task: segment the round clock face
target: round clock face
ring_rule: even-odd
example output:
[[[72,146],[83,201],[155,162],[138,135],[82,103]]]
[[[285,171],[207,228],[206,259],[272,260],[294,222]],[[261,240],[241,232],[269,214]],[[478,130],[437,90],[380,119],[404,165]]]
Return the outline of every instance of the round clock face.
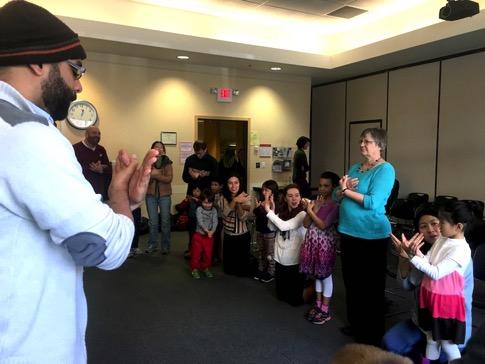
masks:
[[[68,111],[67,120],[69,124],[75,128],[80,129],[86,129],[96,123],[98,117],[96,108],[90,102],[86,101],[75,101],[70,104]]]

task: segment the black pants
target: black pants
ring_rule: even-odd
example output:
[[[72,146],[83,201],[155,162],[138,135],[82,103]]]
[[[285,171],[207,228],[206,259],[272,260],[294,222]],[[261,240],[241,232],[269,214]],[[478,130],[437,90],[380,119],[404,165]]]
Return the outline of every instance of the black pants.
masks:
[[[311,189],[310,185],[306,179],[307,178],[298,178],[292,181],[299,186],[300,192],[301,197],[306,198],[310,198],[311,196]]]
[[[249,276],[250,272],[250,236],[249,231],[241,235],[234,235],[224,234],[223,245],[223,269],[226,274],[241,276]]]
[[[297,306],[303,303],[303,295],[305,276],[299,272],[299,265],[284,266],[275,261],[275,282],[277,298],[294,306]]]
[[[357,342],[379,346],[385,329],[385,318],[384,314],[387,249],[389,238],[370,240],[357,238],[343,234],[341,234],[341,255],[343,279],[346,290],[346,300],[348,320],[354,332],[354,337]]]

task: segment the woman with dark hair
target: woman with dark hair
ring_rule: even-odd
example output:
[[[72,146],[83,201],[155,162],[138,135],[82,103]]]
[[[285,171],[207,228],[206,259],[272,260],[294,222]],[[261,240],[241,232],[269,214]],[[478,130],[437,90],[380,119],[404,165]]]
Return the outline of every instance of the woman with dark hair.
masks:
[[[404,290],[415,290],[416,306],[410,319],[398,323],[386,332],[383,338],[382,347],[389,351],[409,357],[415,362],[421,362],[426,344],[426,337],[423,331],[418,327],[418,293],[422,278],[423,273],[412,266],[407,255],[401,248],[405,237],[401,236],[397,237],[392,234],[392,239],[400,255],[397,275],[397,279],[401,280]],[[441,238],[440,223],[438,216],[438,209],[433,204],[426,204],[419,208],[416,212],[414,220],[414,225],[416,233],[408,242],[413,243],[421,234],[423,238],[423,245],[420,250],[425,255],[434,244]],[[474,284],[473,269],[473,264],[471,261],[465,269],[464,280],[465,308],[466,324],[465,345],[472,334],[472,300]],[[460,347],[463,349],[464,345]]]
[[[223,183],[226,183],[228,178],[232,174],[236,174],[240,176],[241,182],[241,186],[246,186],[245,170],[240,162],[236,156],[236,151],[234,147],[229,147],[225,149],[225,150],[223,155],[218,164],[219,176]]]
[[[173,174],[172,162],[166,154],[166,149],[164,144],[160,141],[154,141],[150,149],[155,149],[159,151],[159,156],[154,164],[151,172],[151,176],[146,196],[146,203],[149,220],[149,229],[150,235],[147,252],[151,253],[157,250],[158,243],[159,223],[159,213],[161,225],[160,227],[161,235],[161,242],[162,254],[167,254],[170,252],[171,240],[171,196],[172,192],[171,185]]]
[[[403,237],[402,241],[393,238],[393,242],[407,254],[412,265],[424,274],[419,289],[419,299],[418,322],[421,329],[425,332],[427,340],[426,355],[427,362],[438,359],[442,350],[446,353],[448,361],[451,362],[461,357],[458,345],[464,343],[466,334],[465,293],[465,269],[471,261],[471,252],[469,246],[464,237],[464,232],[468,223],[472,221],[473,215],[465,202],[455,201],[439,210],[440,229],[442,236],[432,246],[425,256],[421,250],[423,235],[419,234],[412,243]]]
[[[235,174],[230,174],[223,188],[223,197],[221,201],[223,220],[224,237],[223,240],[223,269],[226,274],[241,276],[248,276],[250,272],[249,268],[250,254],[250,234],[247,227],[246,221],[250,211],[249,195],[243,191],[240,177]]]
[[[343,279],[346,290],[347,316],[350,326],[342,329],[343,334],[352,335],[357,342],[379,346],[384,330],[384,314],[385,286],[387,249],[391,232],[391,225],[385,213],[385,206],[395,181],[395,172],[393,166],[384,160],[383,156],[386,145],[386,133],[384,129],[371,128],[364,130],[361,134],[359,143],[364,162],[352,165],[347,174],[342,177],[339,182],[340,186],[337,190],[337,195],[341,198],[338,230],[341,234],[341,255]]]
[[[307,150],[310,144],[310,139],[304,136],[300,136],[296,142],[297,148],[294,154],[293,163],[293,174],[292,179],[293,183],[298,185],[301,193],[301,197],[309,198],[311,195],[311,189],[309,184],[307,180],[307,173],[309,170],[309,166],[305,150]]]
[[[275,264],[275,274],[276,292],[278,299],[282,300],[292,305],[296,306],[303,303],[304,275],[299,272],[299,264],[300,248],[305,236],[306,230],[303,224],[306,215],[305,206],[300,195],[299,185],[293,184],[287,185],[283,192],[283,201],[276,215],[274,198],[271,196],[268,201],[264,201],[264,206],[267,212],[267,217],[269,221],[268,225],[271,230],[276,231],[274,256]]]

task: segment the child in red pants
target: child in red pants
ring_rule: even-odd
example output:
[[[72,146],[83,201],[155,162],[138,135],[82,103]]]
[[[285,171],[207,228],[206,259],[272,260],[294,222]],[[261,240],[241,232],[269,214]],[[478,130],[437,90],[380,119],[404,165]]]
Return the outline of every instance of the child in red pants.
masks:
[[[191,269],[191,273],[194,278],[199,279],[200,275],[199,271],[203,271],[207,277],[212,278],[213,275],[209,268],[211,267],[214,238],[213,236],[216,230],[218,222],[217,210],[214,206],[214,194],[209,190],[204,190],[201,195],[201,205],[197,208],[196,213],[197,227],[192,239],[191,250],[191,259],[190,263]]]

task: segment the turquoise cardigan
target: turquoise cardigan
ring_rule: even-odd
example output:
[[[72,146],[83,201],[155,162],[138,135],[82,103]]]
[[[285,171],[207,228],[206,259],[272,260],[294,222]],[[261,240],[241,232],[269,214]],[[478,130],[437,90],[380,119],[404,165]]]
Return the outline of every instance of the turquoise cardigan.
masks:
[[[359,172],[360,163],[352,166],[347,174],[352,178],[358,178],[359,182],[356,191],[364,195],[363,204],[358,203],[352,199],[347,197],[343,198],[340,204],[339,222],[338,229],[341,233],[355,237],[365,239],[382,239],[390,236],[391,232],[391,225],[385,213],[385,206],[394,184],[395,180],[395,170],[389,162],[385,162],[365,172]]]

